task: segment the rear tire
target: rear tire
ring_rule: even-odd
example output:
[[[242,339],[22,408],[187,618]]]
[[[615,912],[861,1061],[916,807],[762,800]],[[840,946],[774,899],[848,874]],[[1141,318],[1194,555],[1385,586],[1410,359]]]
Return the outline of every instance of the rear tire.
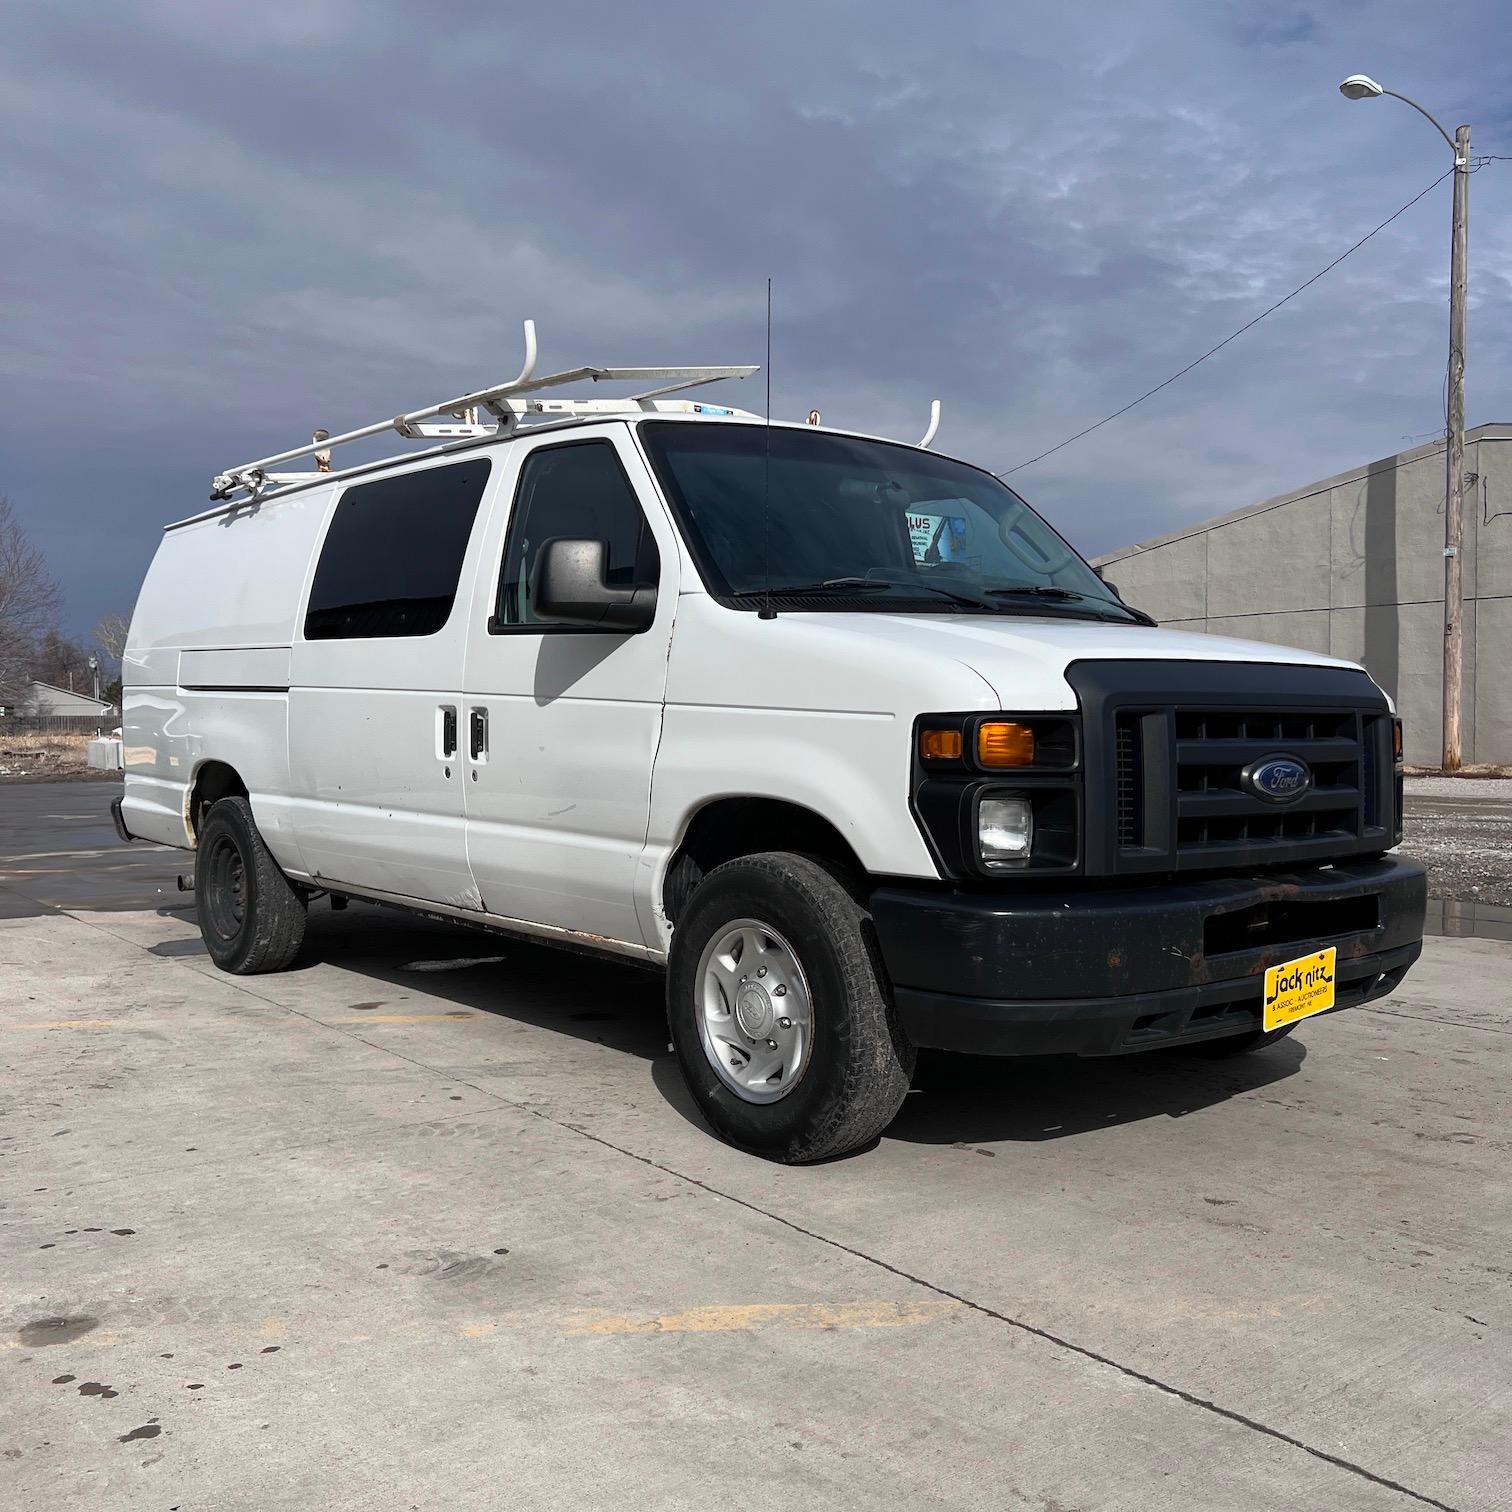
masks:
[[[307,916],[306,899],[284,876],[258,833],[248,800],[238,797],[220,799],[212,806],[199,834],[195,870],[195,893],[201,936],[214,963],[231,974],[256,974],[285,970],[295,959],[303,941]]]
[[[716,868],[698,885],[676,925],[668,966],[668,1008],[671,1037],[687,1084],[705,1117],[728,1142],[755,1155],[788,1163],[813,1162],[852,1151],[873,1141],[896,1115],[908,1090],[917,1052],[900,1029],[868,914],[836,868],[816,858],[777,851],[745,857]]]

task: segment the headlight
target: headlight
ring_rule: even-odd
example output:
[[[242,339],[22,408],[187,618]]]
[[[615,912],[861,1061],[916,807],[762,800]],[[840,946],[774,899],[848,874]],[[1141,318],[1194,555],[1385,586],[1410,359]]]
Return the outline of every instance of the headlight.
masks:
[[[1033,818],[1030,800],[1023,796],[983,796],[978,803],[978,845],[982,862],[989,867],[1017,867],[1029,861],[1033,843]]]
[[[943,878],[987,880],[1002,889],[1036,876],[1073,874],[1080,867],[1083,784],[1080,719],[1074,712],[967,711],[922,714],[914,725],[910,782],[910,808]]]

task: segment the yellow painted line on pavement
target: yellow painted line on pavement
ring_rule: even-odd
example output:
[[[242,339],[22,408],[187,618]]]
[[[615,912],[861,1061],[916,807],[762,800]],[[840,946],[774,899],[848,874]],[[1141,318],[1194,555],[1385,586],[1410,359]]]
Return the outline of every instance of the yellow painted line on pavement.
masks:
[[[68,1351],[73,1352],[103,1347],[116,1347],[124,1342],[123,1335],[116,1333],[90,1332],[68,1342]],[[13,1351],[24,1349],[34,1352],[44,1347],[59,1348],[58,1344],[42,1345],[23,1341],[19,1336],[0,1339],[0,1350]]]
[[[618,1314],[604,1311],[580,1311],[562,1315],[533,1310],[504,1313],[493,1320],[464,1323],[456,1327],[457,1338],[486,1340],[504,1330],[546,1330],[570,1338],[641,1337],[652,1335],[751,1332],[772,1328],[830,1332],[896,1329],[942,1322],[962,1314],[963,1304],[950,1300],[908,1302],[885,1301],[711,1305],[658,1316]],[[91,1332],[70,1343],[73,1350],[112,1348],[127,1341],[120,1332]],[[255,1325],[262,1340],[281,1340],[291,1337],[288,1321],[272,1315]],[[25,1343],[20,1332],[0,1339],[0,1351],[39,1347]],[[366,1343],[369,1335],[349,1335],[337,1342]]]
[[[15,1031],[30,1030],[90,1029],[97,1029],[117,1026],[119,1021],[104,1019],[64,1019],[60,1020],[28,1023],[0,1025],[3,1029]]]
[[[639,1317],[602,1313],[579,1313],[562,1320],[568,1336],[615,1336],[678,1333],[742,1332],[772,1327],[825,1331],[908,1327],[938,1322],[960,1312],[963,1304],[951,1300],[903,1302],[745,1304],[706,1306],[657,1317]]]

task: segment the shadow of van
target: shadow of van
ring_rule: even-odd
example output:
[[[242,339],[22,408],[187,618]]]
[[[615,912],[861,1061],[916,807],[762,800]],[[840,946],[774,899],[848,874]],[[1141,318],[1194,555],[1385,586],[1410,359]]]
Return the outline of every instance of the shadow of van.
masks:
[[[662,975],[641,966],[588,956],[355,903],[343,913],[314,913],[301,961],[323,961],[390,987],[395,997],[363,987],[357,1008],[394,1001],[399,994],[418,991],[456,1006],[577,1038],[653,1064],[652,1080],[665,1101],[688,1122],[706,1129],[668,1050]],[[1185,1050],[1154,1051],[1112,1059],[980,1057],[923,1051],[912,1089],[884,1138],[922,1145],[1042,1143],[1154,1118],[1176,1119],[1279,1082],[1297,1073],[1308,1052],[1294,1037],[1257,1054],[1219,1061]]]

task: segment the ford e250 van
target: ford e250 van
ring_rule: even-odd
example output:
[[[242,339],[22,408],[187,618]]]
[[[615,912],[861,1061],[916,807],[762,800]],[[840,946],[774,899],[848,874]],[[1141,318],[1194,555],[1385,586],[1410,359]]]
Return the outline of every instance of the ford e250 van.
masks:
[[[518,380],[221,475],[211,510],[168,527],[139,596],[125,657],[123,834],[194,850],[199,925],[213,960],[231,973],[278,971],[297,956],[313,900],[370,900],[665,967],[670,1034],[689,1086],[714,1128],[737,1146],[781,1161],[815,1161],[873,1140],[901,1106],[920,1046],[1009,1055],[1107,1056],[1193,1045],[1228,1054],[1269,1046],[1305,1018],[1381,998],[1420,954],[1426,877],[1391,851],[1401,838],[1401,734],[1387,698],[1359,666],[1287,648],[1164,630],[1124,602],[1026,502],[990,473],[928,449],[661,396],[674,387],[750,371],[586,369],[535,379],[530,360]],[[421,454],[330,472],[329,448],[389,427],[436,443]],[[541,399],[542,391],[572,380],[639,377],[661,386],[629,401]],[[278,475],[269,467],[309,453],[320,471]]]

